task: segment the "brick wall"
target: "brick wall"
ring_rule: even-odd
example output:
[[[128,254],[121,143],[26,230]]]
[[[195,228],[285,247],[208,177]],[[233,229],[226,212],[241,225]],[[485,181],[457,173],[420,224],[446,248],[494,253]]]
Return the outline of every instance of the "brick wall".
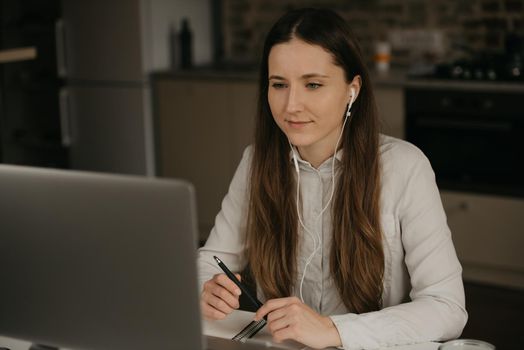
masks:
[[[336,10],[350,23],[361,44],[368,61],[372,61],[374,42],[381,40],[387,40],[393,31],[400,32],[408,30],[438,31],[444,39],[445,52],[441,52],[441,56],[448,57],[466,53],[465,47],[475,51],[486,50],[493,52],[503,51],[506,32],[514,31],[524,35],[524,0],[316,0],[223,0],[224,49],[226,58],[241,61],[254,62],[258,59],[265,34],[273,22],[286,10],[299,7],[326,7]],[[402,49],[394,49],[393,56],[393,64],[408,65],[413,59],[413,51]]]

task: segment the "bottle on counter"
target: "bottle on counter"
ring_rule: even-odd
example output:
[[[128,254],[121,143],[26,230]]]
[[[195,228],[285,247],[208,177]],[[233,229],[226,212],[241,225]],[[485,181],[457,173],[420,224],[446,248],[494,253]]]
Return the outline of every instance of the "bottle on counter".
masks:
[[[380,73],[384,73],[389,71],[391,58],[391,46],[389,42],[384,41],[380,41],[375,43],[375,54],[374,58],[376,70]]]
[[[180,61],[178,53],[179,52],[178,43],[178,34],[177,32],[174,24],[171,24],[169,32],[169,37],[168,41],[169,45],[169,51],[170,67],[173,71],[178,69],[180,65]]]
[[[183,69],[187,69],[191,68],[192,64],[192,33],[190,27],[188,18],[183,18],[182,22],[182,26],[179,35],[179,41],[180,63],[180,67]]]

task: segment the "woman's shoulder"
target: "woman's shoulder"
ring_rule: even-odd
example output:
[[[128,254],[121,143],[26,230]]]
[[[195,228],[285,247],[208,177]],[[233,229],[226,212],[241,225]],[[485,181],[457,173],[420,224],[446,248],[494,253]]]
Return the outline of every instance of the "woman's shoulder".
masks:
[[[249,144],[244,150],[241,157],[240,161],[238,164],[233,177],[230,184],[229,189],[230,193],[236,192],[241,193],[245,193],[247,190],[250,174],[251,164],[253,153],[253,147]]]
[[[428,162],[427,158],[424,154],[418,147],[407,141],[396,138],[388,135],[380,134],[379,143],[379,153],[383,166],[394,166],[397,170],[403,169],[407,170],[421,163]]]
[[[251,158],[254,150],[254,145],[252,144],[248,144],[244,149],[243,154],[243,158]]]
[[[248,168],[252,165],[251,164],[253,157],[254,149],[254,145],[250,144],[243,149],[242,155],[239,166],[244,166],[244,167]]]
[[[239,163],[238,164],[235,176],[237,178],[242,178],[242,181],[246,181],[248,180],[251,169],[252,162],[254,150],[254,146],[250,144],[246,146],[242,153],[242,155]]]
[[[381,169],[381,179],[383,199],[390,203],[383,203],[383,205],[391,204],[397,202],[402,196],[405,188],[410,180],[423,174],[433,174],[432,168],[428,159],[420,149],[414,145],[406,141],[386,135],[380,135],[380,145],[379,149]]]

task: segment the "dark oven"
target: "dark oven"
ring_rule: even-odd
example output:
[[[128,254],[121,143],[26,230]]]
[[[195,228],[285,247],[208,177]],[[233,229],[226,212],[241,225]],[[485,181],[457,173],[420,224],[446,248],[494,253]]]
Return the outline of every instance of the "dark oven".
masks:
[[[438,184],[441,189],[524,197],[524,85],[515,85],[503,90],[499,89],[479,88],[473,84],[471,89],[463,84],[456,87],[451,84],[445,87],[428,87],[421,84],[406,87],[405,99],[406,113],[406,139],[420,148],[430,160],[436,174]]]

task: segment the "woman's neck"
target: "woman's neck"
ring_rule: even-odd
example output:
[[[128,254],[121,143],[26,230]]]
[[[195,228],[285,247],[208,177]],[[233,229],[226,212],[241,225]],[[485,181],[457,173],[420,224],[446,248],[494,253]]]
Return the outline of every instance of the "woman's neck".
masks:
[[[307,145],[297,147],[298,150],[302,159],[308,161],[316,170],[328,159],[334,155],[336,146],[338,150],[341,146],[340,139],[342,131],[342,125],[339,125],[339,127],[334,129],[327,135]]]
[[[308,162],[316,169],[328,159],[333,156],[334,152],[334,146],[330,147],[331,148],[323,147],[324,148],[318,147],[298,147],[298,151],[302,159]]]

